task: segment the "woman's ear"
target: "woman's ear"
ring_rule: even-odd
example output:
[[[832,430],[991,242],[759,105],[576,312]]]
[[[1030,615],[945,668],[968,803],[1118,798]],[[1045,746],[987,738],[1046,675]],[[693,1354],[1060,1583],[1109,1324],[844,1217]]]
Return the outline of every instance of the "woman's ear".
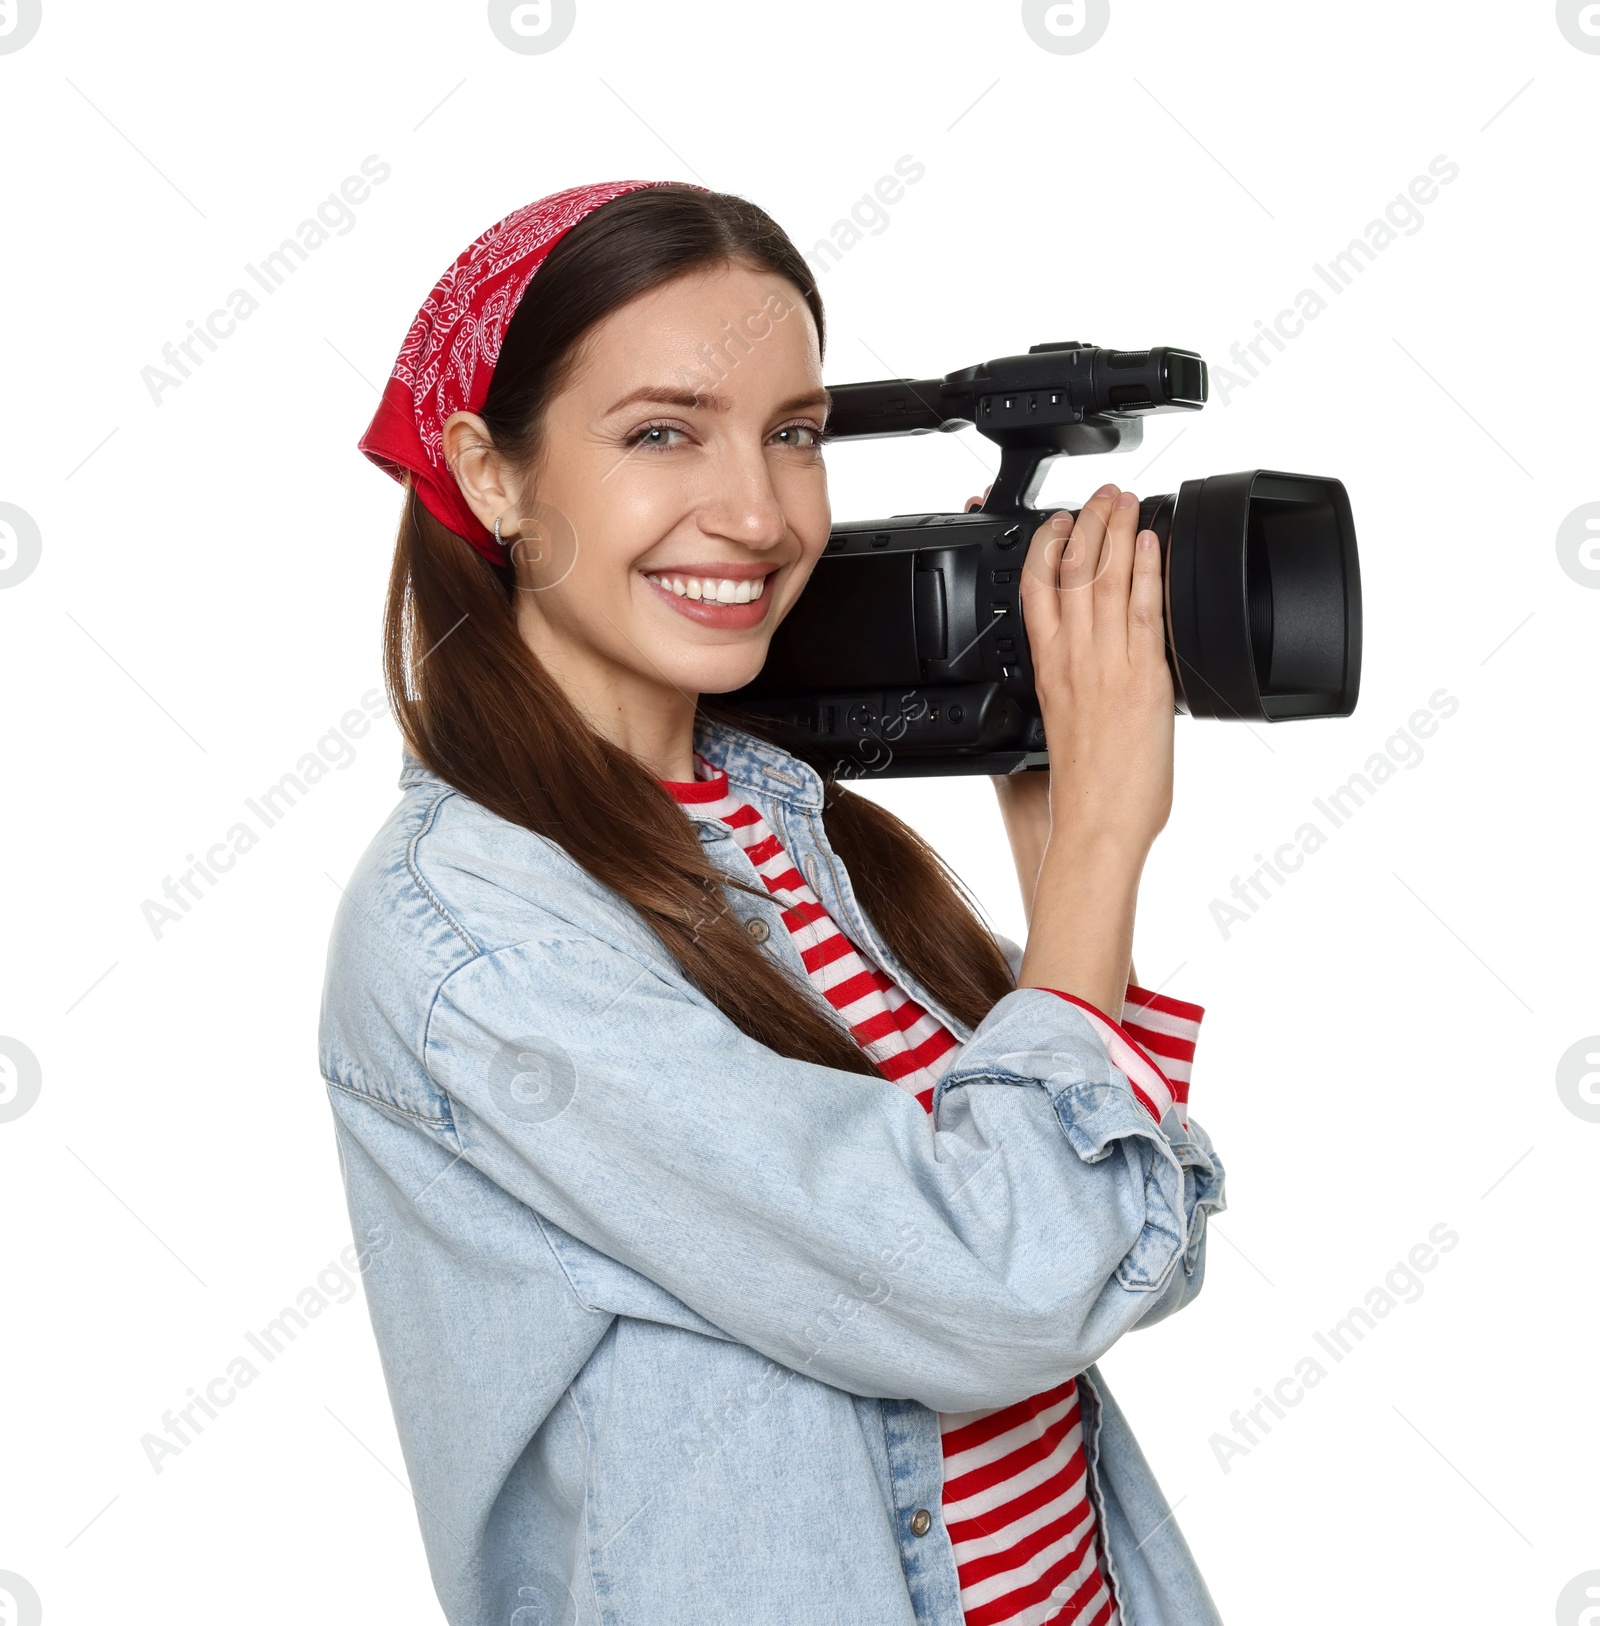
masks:
[[[442,438],[445,458],[467,503],[486,530],[493,530],[496,517],[506,517],[514,506],[514,500],[505,483],[507,472],[504,458],[494,447],[486,424],[479,415],[457,411],[445,421]]]

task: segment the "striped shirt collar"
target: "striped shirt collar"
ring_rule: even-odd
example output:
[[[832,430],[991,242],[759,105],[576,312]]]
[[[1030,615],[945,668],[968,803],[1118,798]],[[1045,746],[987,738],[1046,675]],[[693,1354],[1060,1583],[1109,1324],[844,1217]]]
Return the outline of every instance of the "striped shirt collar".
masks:
[[[686,806],[695,806],[720,802],[730,794],[729,779],[726,771],[716,767],[696,751],[695,756],[696,779],[690,782],[663,780],[657,781],[677,803]]]

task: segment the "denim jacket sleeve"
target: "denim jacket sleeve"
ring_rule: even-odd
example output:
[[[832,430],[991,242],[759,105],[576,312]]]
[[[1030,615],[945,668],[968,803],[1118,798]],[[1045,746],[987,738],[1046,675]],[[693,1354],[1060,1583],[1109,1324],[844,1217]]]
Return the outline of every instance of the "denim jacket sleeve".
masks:
[[[631,941],[550,918],[546,930],[468,958],[439,981],[426,1016],[421,1061],[446,1102],[453,1150],[543,1219],[620,1267],[607,1310],[658,1317],[662,1290],[715,1330],[811,1377],[858,1395],[914,1399],[942,1411],[1010,1405],[1082,1371],[1130,1328],[1174,1312],[1200,1288],[1205,1215],[1223,1207],[1222,1170],[1201,1127],[1153,1123],[1077,1008],[1045,990],[1014,990],[992,1009],[939,1084],[932,1117],[891,1083],[784,1058],[744,1035],[672,967]]]

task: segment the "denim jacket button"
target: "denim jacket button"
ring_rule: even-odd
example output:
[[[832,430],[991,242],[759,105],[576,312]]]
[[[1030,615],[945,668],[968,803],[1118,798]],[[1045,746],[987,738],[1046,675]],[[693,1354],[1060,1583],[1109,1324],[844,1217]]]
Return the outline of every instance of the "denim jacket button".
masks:
[[[766,922],[760,918],[753,916],[745,921],[745,928],[753,940],[757,943],[764,943],[770,935],[770,929]]]
[[[919,1508],[913,1514],[910,1520],[910,1530],[914,1536],[919,1537],[926,1535],[931,1527],[932,1519],[928,1510]]]

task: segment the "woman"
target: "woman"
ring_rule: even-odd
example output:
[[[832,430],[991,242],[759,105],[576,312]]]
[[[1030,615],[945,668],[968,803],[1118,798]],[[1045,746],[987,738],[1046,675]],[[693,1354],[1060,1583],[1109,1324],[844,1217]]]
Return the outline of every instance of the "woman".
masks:
[[[1124,1332],[1179,1310],[1202,1286],[1205,1215],[1223,1206],[1221,1165],[1184,1105],[1198,1010],[1128,984],[1137,878],[1171,802],[1173,698],[1162,646],[1159,553],[1114,485],[1033,541],[1023,601],[1054,772],[1001,792],[1031,918],[1026,952],[991,936],[940,861],[904,824],[721,714],[714,699],[750,681],[828,539],[822,303],[785,233],[752,203],[682,184],[623,182],[563,191],[506,218],[460,256],[417,316],[362,449],[407,488],[385,627],[388,691],[406,741],[402,798],[349,881],[330,949],[321,1043],[354,1227],[371,1245],[365,1285],[433,1576],[449,1621],[986,1626],[986,1622],[1205,1623],[1218,1618],[1174,1520],[1092,1362]]]

